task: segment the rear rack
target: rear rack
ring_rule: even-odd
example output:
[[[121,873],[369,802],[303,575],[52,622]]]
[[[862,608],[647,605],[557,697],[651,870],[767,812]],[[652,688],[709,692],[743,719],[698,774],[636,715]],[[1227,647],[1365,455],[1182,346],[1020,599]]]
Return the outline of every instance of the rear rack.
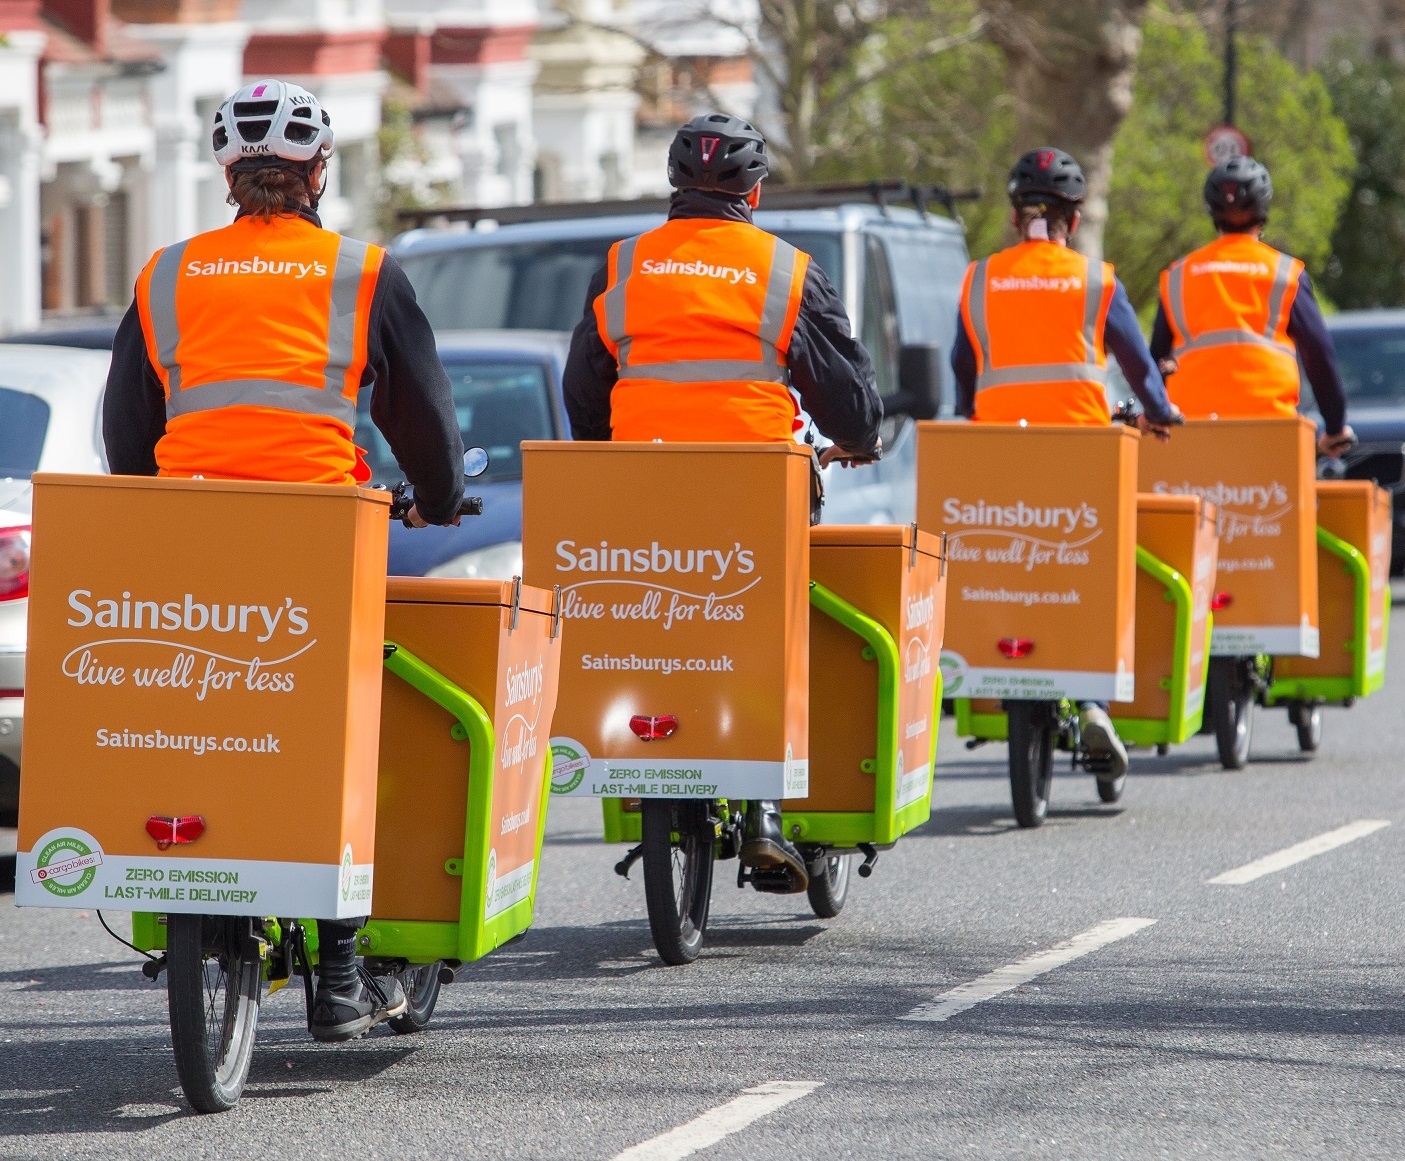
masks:
[[[981,199],[981,189],[953,191],[941,186],[925,186],[899,181],[875,181],[866,183],[843,183],[809,186],[768,186],[762,203],[765,210],[799,210],[829,208],[850,204],[874,203],[885,215],[889,205],[910,204],[926,217],[930,207],[941,206],[952,219],[960,221],[956,203]],[[406,229],[462,223],[472,226],[481,221],[494,221],[502,225],[597,217],[668,213],[669,198],[646,198],[582,202],[543,203],[521,206],[485,207],[447,207],[403,209],[396,216]]]

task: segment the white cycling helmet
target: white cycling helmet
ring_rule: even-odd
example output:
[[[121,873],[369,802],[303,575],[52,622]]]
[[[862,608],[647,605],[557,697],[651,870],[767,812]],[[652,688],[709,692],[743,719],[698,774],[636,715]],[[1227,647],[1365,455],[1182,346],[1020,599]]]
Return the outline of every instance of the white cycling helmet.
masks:
[[[333,150],[334,139],[329,117],[312,93],[297,85],[277,80],[262,80],[246,86],[226,100],[215,115],[212,139],[215,158],[224,168],[242,160],[279,159],[294,162],[308,163],[329,157]]]

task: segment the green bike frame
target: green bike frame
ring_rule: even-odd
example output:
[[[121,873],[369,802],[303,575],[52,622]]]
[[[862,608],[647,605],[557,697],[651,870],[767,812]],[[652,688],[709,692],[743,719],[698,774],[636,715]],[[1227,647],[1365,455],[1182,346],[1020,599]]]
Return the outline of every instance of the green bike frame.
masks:
[[[1317,541],[1320,548],[1338,559],[1354,582],[1353,641],[1347,646],[1353,653],[1352,676],[1293,677],[1272,681],[1266,699],[1267,704],[1274,705],[1289,701],[1313,701],[1336,702],[1367,696],[1383,686],[1385,669],[1369,674],[1370,570],[1368,558],[1356,547],[1318,525]],[[1385,596],[1385,634],[1388,638],[1390,597],[1388,587]]]
[[[550,785],[550,761],[544,763],[531,895],[490,919],[485,919],[489,855],[491,844],[490,823],[496,750],[493,723],[480,703],[408,650],[387,641],[386,668],[453,716],[452,737],[468,744],[467,767],[468,789],[463,856],[446,861],[445,871],[462,879],[459,922],[371,919],[358,935],[359,953],[423,964],[443,959],[467,962],[479,959],[529,928],[532,918]],[[152,913],[136,913],[133,917],[134,944],[147,951],[165,947],[165,928]],[[310,951],[316,948],[315,924],[308,923]]]
[[[818,582],[810,582],[811,606],[856,635],[866,644],[862,656],[877,665],[878,706],[875,757],[864,760],[863,771],[875,777],[875,803],[873,812],[818,812],[785,809],[783,815],[785,832],[796,841],[838,848],[854,847],[861,843],[886,846],[929,819],[931,806],[931,779],[925,795],[901,808],[897,808],[899,739],[898,696],[901,669],[898,648],[890,633],[878,622]],[[621,799],[601,799],[606,842],[640,842],[640,814],[623,811]],[[939,721],[943,679],[938,671],[931,723]],[[938,731],[933,727],[929,771],[935,771]]]

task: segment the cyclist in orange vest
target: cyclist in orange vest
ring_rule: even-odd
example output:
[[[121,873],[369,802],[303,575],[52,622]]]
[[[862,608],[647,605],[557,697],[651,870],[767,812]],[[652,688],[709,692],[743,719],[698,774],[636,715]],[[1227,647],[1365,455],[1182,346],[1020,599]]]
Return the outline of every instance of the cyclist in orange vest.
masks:
[[[1075,158],[1060,150],[1041,147],[1022,156],[1012,171],[1007,186],[1020,243],[969,266],[963,286],[960,317],[951,359],[958,388],[957,413],[979,422],[1049,424],[1108,425],[1112,421],[1105,391],[1108,349],[1112,352],[1143,409],[1138,426],[1164,440],[1179,415],[1167,396],[1127,295],[1109,263],[1090,260],[1067,245],[1080,222],[1080,206],[1086,195],[1086,179]],[[1111,759],[1106,779],[1115,780],[1127,772],[1127,753],[1103,704],[1088,701],[1079,706],[1082,742],[1090,754]]]
[[[329,118],[312,94],[295,85],[269,79],[248,85],[223,104],[213,119],[212,142],[238,210],[234,223],[157,251],[138,278],[136,297],[116,332],[102,423],[112,473],[335,484],[366,481],[370,475],[353,441],[358,391],[372,387],[372,415],[415,489],[414,523],[454,524],[463,489],[463,448],[449,381],[436,355],[433,333],[402,270],[382,249],[322,229],[316,211],[334,141]],[[406,1009],[406,996],[394,977],[372,978],[355,955],[356,920],[321,920],[318,979],[310,1030],[320,1040],[348,1040]]]
[[[819,464],[878,458],[882,412],[870,356],[850,331],[845,307],[820,267],[803,252],[752,224],[769,166],[764,138],[753,126],[735,117],[715,113],[698,116],[679,130],[669,150],[668,173],[674,192],[665,224],[616,244],[589,287],[584,315],[574,333],[562,384],[574,438],[587,440],[788,442],[802,427],[801,408],[834,444],[820,453]],[[805,861],[783,833],[778,803],[758,800],[748,809],[741,859],[746,866],[786,869],[793,892],[804,892],[809,878]]]
[[[1261,242],[1274,187],[1267,169],[1253,158],[1237,157],[1217,165],[1205,180],[1204,199],[1218,232],[1217,239],[1171,265],[1162,273],[1159,309],[1150,346],[1168,380],[1170,396],[1190,418],[1295,416],[1300,390],[1299,358],[1326,428],[1317,441],[1322,455],[1338,455],[1355,441],[1346,421],[1346,402],[1333,344],[1302,262]]]

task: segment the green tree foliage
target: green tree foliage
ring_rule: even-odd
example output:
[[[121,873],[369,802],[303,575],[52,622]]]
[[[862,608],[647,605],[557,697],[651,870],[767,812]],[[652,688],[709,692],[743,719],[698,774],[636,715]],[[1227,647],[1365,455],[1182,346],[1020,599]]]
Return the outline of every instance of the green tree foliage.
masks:
[[[1405,305],[1405,109],[1405,69],[1387,59],[1370,59],[1354,44],[1338,44],[1323,66],[1336,111],[1347,123],[1357,160],[1352,189],[1332,239],[1332,253],[1323,270],[1323,287],[1334,303],[1343,308],[1396,307]]]
[[[1171,261],[1214,237],[1200,194],[1207,171],[1202,142],[1206,131],[1221,120],[1221,57],[1198,21],[1157,6],[1146,21],[1132,109],[1117,136],[1106,252],[1144,317],[1155,309],[1159,271]],[[1240,39],[1238,125],[1250,137],[1255,155],[1272,171],[1276,193],[1265,241],[1302,258],[1315,273],[1326,265],[1339,209],[1349,192],[1354,157],[1345,122],[1334,113],[1331,97],[1320,73],[1300,73],[1264,38],[1248,37]]]

